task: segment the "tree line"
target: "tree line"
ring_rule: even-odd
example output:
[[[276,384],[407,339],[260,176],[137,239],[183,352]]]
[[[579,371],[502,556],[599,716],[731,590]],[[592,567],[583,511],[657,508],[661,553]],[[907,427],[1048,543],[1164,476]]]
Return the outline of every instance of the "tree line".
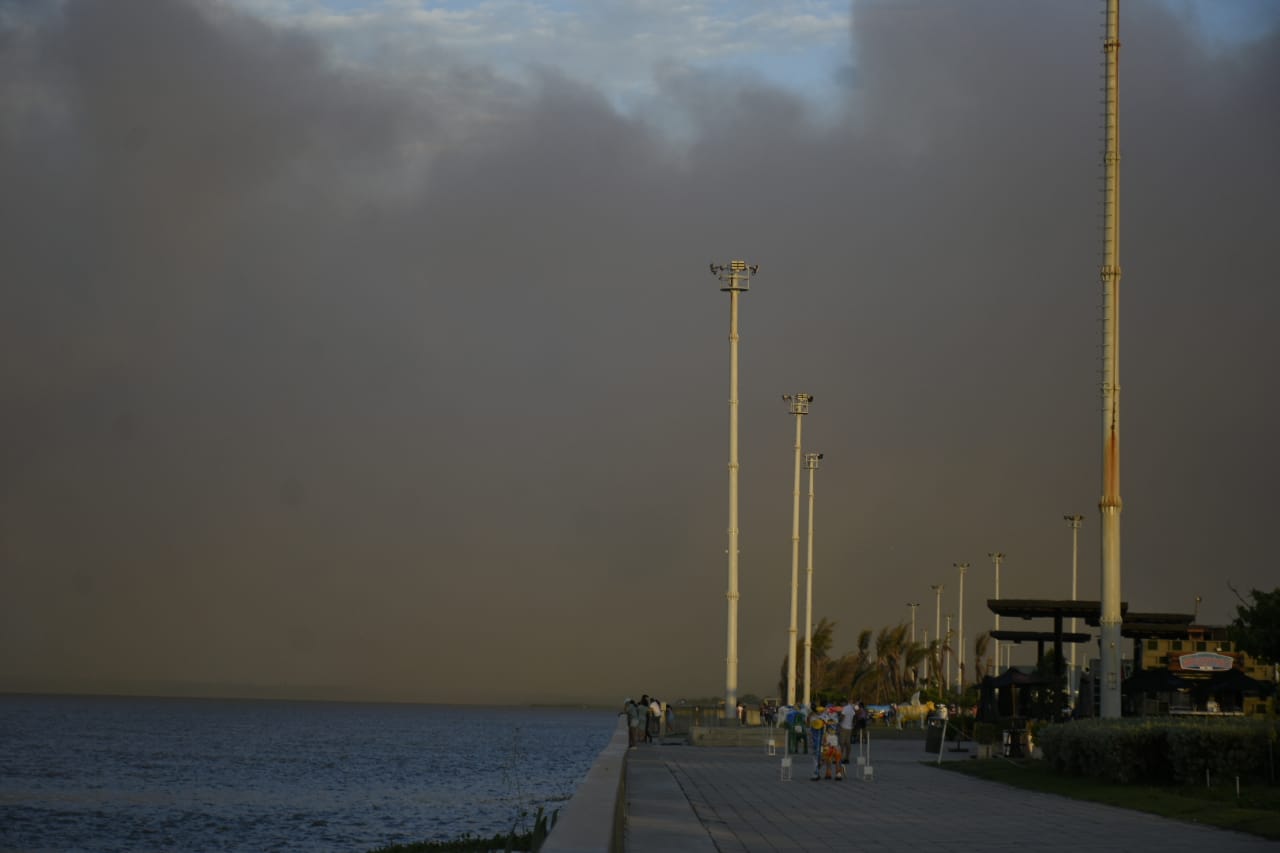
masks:
[[[836,623],[824,617],[814,627],[810,643],[810,670],[812,699],[816,702],[840,701],[854,696],[869,704],[886,704],[906,701],[918,689],[925,698],[942,699],[947,692],[942,665],[956,651],[950,638],[936,639],[923,643],[912,641],[910,624],[902,623],[877,629],[865,628],[858,633],[855,648],[837,657],[832,655]],[[975,637],[972,663],[961,678],[968,685],[988,670],[990,637],[984,632]],[[803,677],[804,647],[803,638],[798,638],[795,653],[798,691]],[[779,695],[785,695],[788,667],[785,656],[780,669]]]
[[[963,693],[956,684],[948,684],[943,674],[944,661],[954,670],[951,656],[956,651],[950,637],[931,640],[927,643],[912,642],[910,625],[905,622],[877,629],[864,628],[858,633],[855,649],[833,657],[834,631],[837,623],[824,616],[813,629],[810,646],[811,689],[813,702],[833,702],[855,697],[873,705],[905,701],[918,689],[922,697],[936,701]],[[1235,618],[1229,628],[1238,648],[1261,660],[1280,664],[1280,587],[1270,592],[1252,589],[1247,599],[1228,584],[1240,601]],[[972,687],[991,666],[989,633],[983,632],[974,638],[972,662],[960,678],[963,686]],[[803,638],[798,638],[795,649],[797,693],[802,689],[804,653]],[[785,697],[788,663],[784,656],[780,670],[778,695]],[[1041,662],[1048,672],[1053,668]]]

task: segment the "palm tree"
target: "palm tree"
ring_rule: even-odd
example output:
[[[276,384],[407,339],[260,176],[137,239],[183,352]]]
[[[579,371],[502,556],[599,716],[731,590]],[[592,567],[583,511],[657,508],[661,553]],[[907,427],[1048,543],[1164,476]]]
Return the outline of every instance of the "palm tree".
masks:
[[[949,641],[944,638],[930,641],[928,651],[928,655],[933,689],[936,695],[940,697],[944,696],[944,681],[943,662],[952,649]]]
[[[991,637],[989,632],[982,632],[975,638],[974,647],[974,656],[976,667],[975,674],[975,678],[980,680],[981,676],[985,675],[990,664],[987,658]],[[998,661],[996,667],[998,670]]]
[[[836,624],[823,616],[813,630],[810,640],[811,685],[816,693],[821,691],[827,679],[827,673],[829,666],[829,656],[833,643],[833,632]],[[796,659],[801,659],[799,654]]]
[[[920,680],[920,668],[929,659],[930,651],[929,647],[920,643],[909,643],[903,664],[904,677],[910,678],[912,689],[918,688]]]
[[[822,692],[830,665],[829,656],[833,643],[833,636],[836,623],[824,617],[814,627],[810,636],[810,675],[811,685],[816,695]],[[802,678],[804,655],[804,638],[798,636],[794,656],[797,663],[797,674],[798,686],[802,687],[799,682]],[[779,695],[785,694],[788,671],[788,659],[784,657],[781,665],[779,687]]]
[[[876,669],[870,651],[872,632],[869,628],[859,632],[856,651],[844,654],[838,659],[828,661],[820,689],[826,695],[843,699],[848,697],[850,692],[862,689]]]
[[[881,628],[877,636],[877,665],[881,676],[879,682],[878,701],[882,703],[887,699],[894,701],[902,697],[906,680],[904,671],[909,642],[907,635],[909,629],[905,623],[892,627]]]

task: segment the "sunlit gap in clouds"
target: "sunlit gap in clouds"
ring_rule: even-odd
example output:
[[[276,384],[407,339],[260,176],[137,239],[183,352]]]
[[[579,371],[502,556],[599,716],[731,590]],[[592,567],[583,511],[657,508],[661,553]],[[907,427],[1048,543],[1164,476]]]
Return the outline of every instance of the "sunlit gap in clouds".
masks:
[[[662,96],[663,69],[682,68],[758,81],[808,98],[822,116],[830,113],[839,99],[839,84],[848,77],[850,8],[847,2],[680,2],[606,3],[582,2],[452,2],[448,3],[356,2],[299,3],[288,0],[228,0],[232,5],[279,26],[299,28],[317,37],[336,62],[387,76],[427,80],[446,64],[485,69],[513,83],[526,86],[537,69],[548,69],[596,89],[623,115],[658,114],[654,101]]]

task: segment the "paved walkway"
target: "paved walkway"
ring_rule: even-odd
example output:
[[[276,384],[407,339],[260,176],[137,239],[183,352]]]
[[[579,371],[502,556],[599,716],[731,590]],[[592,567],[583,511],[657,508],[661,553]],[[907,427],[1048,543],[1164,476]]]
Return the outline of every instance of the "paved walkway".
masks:
[[[873,781],[811,781],[811,757],[795,755],[792,781],[780,781],[780,756],[768,757],[762,749],[646,745],[630,752],[627,774],[627,817],[624,848],[629,853],[709,853],[717,851],[890,851],[905,853],[968,851],[1076,853],[1278,853],[1280,844],[1247,835],[1056,796],[1020,790],[927,766],[922,741],[884,741],[872,743]],[[943,760],[968,760],[968,753],[952,753],[948,747]]]

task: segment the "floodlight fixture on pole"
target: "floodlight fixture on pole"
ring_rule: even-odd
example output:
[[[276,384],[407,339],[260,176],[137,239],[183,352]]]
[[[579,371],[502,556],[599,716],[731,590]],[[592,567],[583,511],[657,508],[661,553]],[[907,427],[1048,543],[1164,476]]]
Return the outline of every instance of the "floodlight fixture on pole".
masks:
[[[911,642],[914,647],[916,640],[916,609],[920,606],[920,602],[907,602],[906,605],[911,609]]]
[[[959,562],[952,565],[959,570],[959,592],[958,596],[959,602],[958,638],[959,646],[956,658],[958,690],[963,691],[964,687],[965,652],[964,643],[965,639],[963,618],[964,604],[964,579],[970,564],[966,562]]]
[[[814,480],[819,461],[823,458],[823,453],[805,453],[805,465],[809,472],[808,514],[806,607],[806,628],[804,652],[805,656],[804,671],[804,701],[806,707],[811,707],[811,678],[813,615],[813,576],[814,568],[813,561],[814,539]]]
[[[782,400],[790,402],[789,412],[795,417],[793,500],[791,552],[791,578],[790,617],[787,656],[787,705],[794,708],[796,697],[796,651],[798,647],[798,598],[801,472],[803,417],[808,414],[814,396],[806,393],[782,394]]]
[[[721,291],[729,293],[730,303],[729,341],[730,347],[729,446],[728,475],[729,482],[728,541],[727,640],[725,696],[725,713],[736,713],[738,681],[738,635],[739,557],[738,497],[739,489],[738,425],[739,404],[738,397],[738,353],[739,337],[738,328],[738,295],[749,290],[751,276],[757,272],[759,265],[749,265],[740,260],[732,260],[726,265],[710,264],[710,270],[722,283]]]
[[[1083,516],[1079,514],[1062,516],[1072,530],[1072,601],[1077,600],[1078,557],[1078,538],[1079,530],[1083,521]],[[1072,707],[1076,705],[1079,687],[1079,678],[1076,661],[1076,643],[1071,643],[1070,648],[1069,673],[1069,690]],[[1071,621],[1071,632],[1075,633],[1077,629],[1077,620],[1074,616]]]
[[[1006,554],[999,552],[989,552],[988,556],[993,560],[994,566],[994,596],[997,601],[1000,599],[1000,565]],[[999,675],[1000,663],[1000,644],[999,639],[993,639],[994,645],[994,655],[996,663],[996,675]],[[998,613],[994,617],[994,629],[999,632],[1000,626],[1000,617]]]

